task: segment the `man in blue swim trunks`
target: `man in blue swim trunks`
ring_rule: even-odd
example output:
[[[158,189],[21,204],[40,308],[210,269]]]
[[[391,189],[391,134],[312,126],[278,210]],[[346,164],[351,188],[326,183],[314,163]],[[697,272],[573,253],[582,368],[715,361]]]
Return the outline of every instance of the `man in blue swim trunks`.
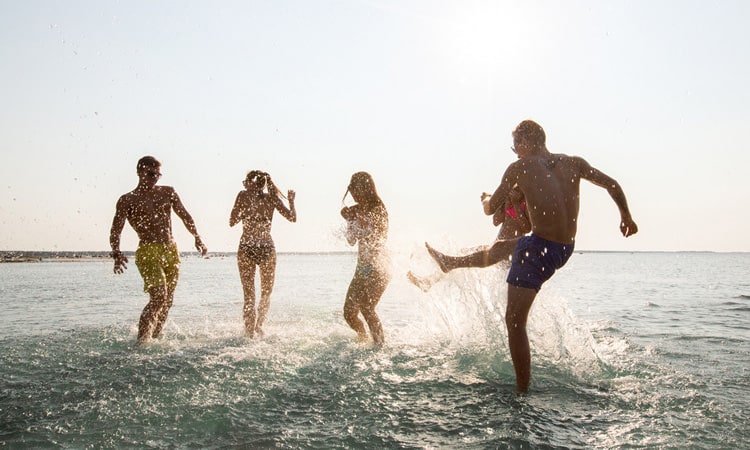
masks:
[[[149,293],[150,299],[140,316],[138,334],[138,344],[159,336],[173,302],[174,293],[178,280],[180,260],[176,244],[172,236],[171,216],[172,210],[182,220],[186,228],[195,237],[195,247],[204,256],[208,250],[201,240],[193,219],[184,206],[173,187],[156,185],[161,175],[161,163],[153,156],[145,156],[138,161],[137,166],[138,184],[134,190],[121,196],[116,205],[116,210],[110,233],[111,255],[114,259],[114,273],[119,274],[126,270],[128,260],[120,250],[120,239],[126,220],[139,236],[139,245],[135,255],[135,262],[144,280],[144,291]]]
[[[503,206],[514,186],[521,190],[524,195],[531,224],[531,234],[518,239],[507,279],[508,285],[508,296],[506,319],[510,351],[515,370],[517,392],[527,392],[530,381],[530,353],[526,324],[531,306],[543,283],[568,261],[574,249],[579,209],[580,181],[584,179],[607,190],[620,212],[620,230],[626,238],[639,230],[631,216],[624,192],[617,181],[592,166],[581,157],[550,153],[546,146],[546,136],[541,126],[529,119],[520,123],[513,133],[513,150],[519,158],[509,165],[504,174],[501,183],[485,206],[485,214],[492,215]]]

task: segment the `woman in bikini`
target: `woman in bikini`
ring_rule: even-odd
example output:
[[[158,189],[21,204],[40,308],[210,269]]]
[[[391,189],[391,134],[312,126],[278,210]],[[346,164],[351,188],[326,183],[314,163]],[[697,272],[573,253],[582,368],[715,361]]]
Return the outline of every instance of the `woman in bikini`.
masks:
[[[347,221],[346,236],[349,245],[358,244],[358,258],[356,270],[347,292],[344,308],[344,316],[347,323],[357,334],[359,340],[364,341],[368,338],[364,325],[358,316],[360,312],[367,323],[374,343],[379,347],[385,342],[382,324],[375,310],[390,280],[390,267],[386,246],[389,222],[386,208],[378,194],[371,175],[365,171],[353,174],[344,199],[350,194],[356,203],[352,206],[344,206],[341,211],[342,217]]]
[[[247,335],[252,338],[257,334],[262,336],[262,327],[270,306],[270,297],[274,285],[276,262],[276,252],[274,243],[270,232],[274,211],[278,210],[281,215],[291,222],[296,222],[295,193],[292,189],[287,192],[288,208],[282,200],[283,195],[273,183],[269,174],[258,170],[253,170],[248,173],[243,183],[245,189],[239,192],[231,212],[229,223],[230,227],[242,221],[243,231],[237,252],[238,266],[244,294],[243,316]],[[255,279],[256,265],[260,271],[261,298],[256,313]]]

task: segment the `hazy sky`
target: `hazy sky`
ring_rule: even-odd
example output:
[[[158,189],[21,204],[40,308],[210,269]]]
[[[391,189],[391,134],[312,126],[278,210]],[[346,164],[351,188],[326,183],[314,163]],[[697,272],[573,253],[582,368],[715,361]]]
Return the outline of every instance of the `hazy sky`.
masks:
[[[298,223],[292,225],[276,214],[272,231],[279,251],[348,250],[340,234],[343,223],[338,213],[351,174],[359,169],[371,172],[391,215],[391,245],[417,248],[426,240],[447,248],[489,243],[497,232],[479,205],[480,192],[495,190],[505,167],[513,161],[511,131],[522,119],[533,118],[546,129],[550,151],[578,154],[622,184],[641,232],[627,240],[619,234],[619,213],[605,191],[584,182],[577,250],[685,250],[750,251],[750,153],[746,145],[750,116],[750,1],[410,1],[406,0],[332,1],[0,1],[0,179],[0,250],[106,250],[116,198],[136,186],[135,161],[149,153],[163,161],[161,184],[173,185],[192,214],[210,251],[235,251],[241,229],[228,227],[229,212],[248,169],[268,170],[280,188],[297,190]],[[191,250],[192,241],[177,218],[174,225],[180,250]],[[135,250],[137,241],[134,231],[126,225],[122,250]]]

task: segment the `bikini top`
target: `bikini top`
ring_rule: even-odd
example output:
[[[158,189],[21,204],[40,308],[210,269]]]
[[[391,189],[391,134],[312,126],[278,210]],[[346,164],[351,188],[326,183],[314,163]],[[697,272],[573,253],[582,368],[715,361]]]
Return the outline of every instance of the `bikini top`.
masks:
[[[515,209],[512,204],[510,206],[506,207],[505,212],[507,215],[514,219],[518,219],[518,216]],[[521,202],[520,207],[521,212],[526,212],[526,202],[525,200]]]

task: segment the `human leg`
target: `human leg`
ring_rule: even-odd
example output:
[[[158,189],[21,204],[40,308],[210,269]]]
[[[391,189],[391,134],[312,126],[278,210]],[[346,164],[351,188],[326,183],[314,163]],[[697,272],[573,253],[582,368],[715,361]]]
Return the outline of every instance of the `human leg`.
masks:
[[[174,289],[167,287],[166,300],[156,313],[155,316],[155,322],[151,337],[155,339],[159,337],[167,318],[169,311],[173,305],[174,293]]]
[[[530,366],[530,349],[526,327],[529,312],[537,293],[535,289],[524,288],[508,284],[508,299],[505,318],[508,335],[508,339],[510,351],[516,375],[516,386],[517,392],[523,393],[528,391],[531,373]]]
[[[365,289],[361,274],[355,274],[348,289],[343,310],[344,317],[347,323],[358,335],[358,340],[365,341],[367,340],[367,333],[364,324],[358,317],[363,298],[365,298],[364,287]]]
[[[508,287],[508,302],[506,310],[506,323],[510,350],[516,374],[517,392],[527,392],[530,381],[530,352],[526,327],[529,312],[537,293],[545,282],[560,268],[565,264],[573,252],[573,245],[556,243],[537,237],[532,234],[519,239],[513,254],[512,264],[507,277]]]
[[[360,305],[360,311],[367,324],[374,342],[379,346],[384,344],[384,334],[382,324],[376,312],[376,308],[390,280],[390,275],[384,272],[373,271],[367,280],[364,289],[365,297]]]
[[[243,290],[243,317],[246,334],[250,337],[254,337],[256,320],[255,297],[255,265],[244,251],[238,251],[238,267]]]
[[[149,292],[149,302],[143,310],[139,320],[138,342],[141,343],[159,336],[172,303],[172,299],[179,275],[180,260],[176,245],[172,243],[142,244],[136,251],[135,262],[144,281],[144,291]]]
[[[492,246],[485,246],[474,252],[463,256],[453,256],[447,255],[436,250],[427,243],[425,245],[429,253],[440,267],[443,272],[447,272],[459,268],[484,268],[494,265],[503,260],[507,260],[513,252],[517,243],[517,238],[510,240],[499,240],[494,242]]]
[[[158,338],[160,335],[167,318],[169,312],[173,304],[174,295],[179,276],[180,263],[179,254],[176,245],[172,245],[167,248],[166,253],[162,260],[164,277],[166,284],[166,301],[159,310],[156,317],[156,322],[152,334],[152,338]]]
[[[375,344],[381,347],[384,343],[384,333],[381,321],[375,310],[375,305],[368,305],[361,308],[361,313],[367,324],[371,335]]]
[[[262,336],[262,326],[268,313],[270,306],[270,299],[274,284],[275,278],[276,261],[277,261],[275,249],[260,265],[261,298],[258,307],[255,331]]]
[[[512,239],[497,240],[491,245],[487,251],[487,266],[494,265],[502,261],[508,261],[513,254],[514,251],[518,242],[518,238]]]
[[[149,302],[144,308],[139,320],[138,339],[137,337],[138,343],[143,343],[148,341],[152,336],[157,320],[158,315],[166,302],[167,302],[167,289],[165,285],[149,287]]]

